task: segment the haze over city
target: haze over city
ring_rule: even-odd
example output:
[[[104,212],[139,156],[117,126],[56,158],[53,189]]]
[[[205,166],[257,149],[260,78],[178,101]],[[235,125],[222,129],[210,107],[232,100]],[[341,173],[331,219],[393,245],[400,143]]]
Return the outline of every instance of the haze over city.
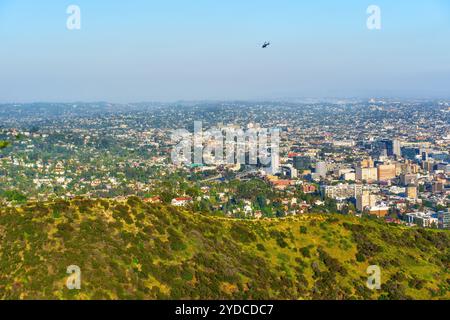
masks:
[[[229,1],[218,3],[210,1],[135,1],[124,3],[105,1],[30,1],[16,1],[2,0],[0,4],[0,102],[66,101],[103,101],[118,102],[190,100],[276,99],[303,97],[360,97],[447,98],[450,85],[450,43],[447,38],[450,31],[450,4],[444,0],[420,1],[347,1],[343,3],[325,0],[308,2],[290,0],[278,1]],[[369,16],[365,10],[374,3],[381,8],[381,30],[369,30],[365,24]],[[81,9],[81,30],[66,29],[67,8],[72,3]],[[271,41],[271,47],[260,49],[264,41]]]

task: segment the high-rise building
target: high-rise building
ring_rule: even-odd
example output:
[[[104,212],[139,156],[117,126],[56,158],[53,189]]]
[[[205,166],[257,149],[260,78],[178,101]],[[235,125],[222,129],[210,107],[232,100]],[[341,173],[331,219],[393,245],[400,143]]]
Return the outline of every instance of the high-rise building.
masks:
[[[316,167],[316,172],[321,178],[325,178],[327,174],[327,163],[322,161],[321,162],[317,162]]]
[[[432,184],[432,192],[435,193],[440,193],[444,192],[444,184],[440,181],[434,181]]]
[[[280,161],[278,152],[275,152],[273,149],[271,152],[271,162],[270,173],[273,175],[278,174],[280,171]]]
[[[374,182],[378,180],[378,173],[377,168],[373,167],[366,167],[368,168],[360,167],[356,167],[356,180],[359,181],[365,181],[369,183],[370,183]]]
[[[296,168],[291,164],[286,164],[281,167],[281,171],[292,179],[294,179],[298,177],[298,172]]]
[[[433,172],[434,164],[434,162],[429,160],[424,160],[426,161],[422,161],[422,167],[425,172],[431,172],[429,173]]]
[[[401,142],[398,140],[393,140],[392,142],[393,148],[392,152],[394,156],[400,157],[402,156],[401,151]]]
[[[442,225],[443,229],[450,229],[450,209],[447,209],[447,211],[443,212],[442,217],[443,224]]]
[[[293,179],[297,178],[298,176],[298,170],[292,166],[290,172],[290,178]]]
[[[401,165],[401,173],[406,174],[414,173],[418,173],[419,172],[419,168],[417,164],[414,163],[410,160],[406,160],[404,164],[403,162]]]
[[[392,179],[396,177],[396,168],[395,164],[380,164],[382,165],[378,165],[378,180],[381,181],[387,181]]]
[[[401,144],[399,140],[394,139],[392,140],[383,140],[382,143],[384,144],[386,151],[387,156],[394,156],[401,157]]]
[[[311,158],[306,156],[294,156],[293,159],[293,163],[294,167],[298,170],[306,170],[310,168],[311,166]]]
[[[407,186],[411,184],[415,184],[416,183],[418,179],[418,175],[416,174],[411,173],[407,173],[405,174],[401,174],[400,177],[400,181],[403,186]]]
[[[374,167],[374,163],[371,157],[370,157],[366,159],[364,159],[360,162],[360,166],[363,168],[370,168]]]
[[[401,157],[401,144],[399,140],[393,139],[384,139],[386,140],[381,140],[378,144],[378,145],[380,156],[386,156],[393,157],[391,156]]]
[[[363,211],[367,208],[374,207],[376,204],[376,199],[377,201],[376,195],[371,194],[370,192],[365,190],[365,191],[362,192],[362,194],[357,196],[356,199],[356,207],[359,211]]]
[[[406,191],[407,198],[416,200],[417,198],[417,186],[411,184],[407,186]]]

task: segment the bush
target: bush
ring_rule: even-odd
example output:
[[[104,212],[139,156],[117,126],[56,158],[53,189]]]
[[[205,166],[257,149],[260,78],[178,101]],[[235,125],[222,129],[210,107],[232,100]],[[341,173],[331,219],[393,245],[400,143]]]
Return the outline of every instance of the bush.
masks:
[[[356,260],[359,262],[364,262],[366,259],[364,255],[358,252],[356,254]]]
[[[256,246],[259,251],[266,251],[266,249],[263,244],[259,243],[256,245]]]
[[[231,228],[231,234],[232,238],[236,240],[244,243],[248,243],[256,241],[256,235],[246,227],[238,224],[234,224]]]
[[[308,247],[302,247],[301,249],[300,247],[300,252],[304,257],[309,258],[311,257],[310,250],[310,248]]]

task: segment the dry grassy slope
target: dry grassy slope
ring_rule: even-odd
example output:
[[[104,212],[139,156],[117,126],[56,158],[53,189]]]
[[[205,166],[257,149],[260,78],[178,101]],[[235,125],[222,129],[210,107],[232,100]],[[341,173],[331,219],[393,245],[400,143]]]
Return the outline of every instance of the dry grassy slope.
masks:
[[[444,232],[404,228],[370,220],[362,220],[351,217],[324,215],[310,215],[276,220],[246,221],[204,216],[167,206],[147,205],[133,197],[121,203],[106,200],[78,200],[31,204],[23,208],[0,208],[0,299],[170,299],[192,298],[197,299],[229,298],[234,299],[389,299],[419,298],[450,299],[450,233]],[[382,289],[377,291],[368,290],[365,285],[367,277],[366,268],[372,264],[380,265],[382,272]],[[78,265],[82,272],[82,290],[68,290],[65,285],[68,265]]]

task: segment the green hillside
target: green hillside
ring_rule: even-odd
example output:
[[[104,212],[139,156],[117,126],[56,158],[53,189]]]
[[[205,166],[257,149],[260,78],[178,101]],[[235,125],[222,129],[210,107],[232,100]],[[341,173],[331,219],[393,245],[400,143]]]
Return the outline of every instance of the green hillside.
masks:
[[[263,220],[235,220],[200,215],[169,206],[147,205],[135,197],[123,202],[100,200],[77,200],[32,204],[19,208],[0,208],[0,299],[280,299],[450,299],[450,233],[388,225],[374,220],[332,215],[309,215],[283,219]],[[382,289],[371,291],[366,286],[368,265],[379,265],[382,271]],[[81,290],[66,289],[67,268],[70,264],[81,267]]]

